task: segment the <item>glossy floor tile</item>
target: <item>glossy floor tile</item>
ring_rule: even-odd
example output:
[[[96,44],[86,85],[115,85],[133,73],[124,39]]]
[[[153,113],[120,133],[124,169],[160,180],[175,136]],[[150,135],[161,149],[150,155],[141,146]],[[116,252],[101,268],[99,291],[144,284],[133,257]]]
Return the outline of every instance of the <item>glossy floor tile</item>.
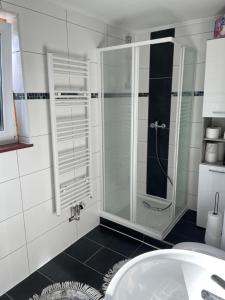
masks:
[[[46,278],[44,276],[37,272],[35,272],[12,289],[7,293],[8,295],[14,299],[18,300],[22,300],[29,299],[29,297],[31,297],[35,294],[40,294],[44,288],[52,283],[53,282]]]
[[[113,265],[124,259],[130,259],[147,252],[159,249],[164,249],[171,248],[175,243],[186,241],[195,241],[202,242],[204,239],[204,229],[195,226],[196,218],[196,212],[188,211],[187,212],[166,238],[166,241],[160,241],[125,228],[117,224],[115,228],[117,232],[101,225],[92,230],[85,236],[79,240],[45,265],[36,272],[31,275],[0,298],[0,300],[27,300],[35,294],[40,294],[43,289],[54,282],[75,281],[86,283],[102,292],[103,277]],[[106,222],[104,226],[114,226],[113,222]],[[128,232],[134,234],[134,238],[127,236]],[[140,240],[134,239],[141,236]],[[118,233],[120,231],[125,233]]]

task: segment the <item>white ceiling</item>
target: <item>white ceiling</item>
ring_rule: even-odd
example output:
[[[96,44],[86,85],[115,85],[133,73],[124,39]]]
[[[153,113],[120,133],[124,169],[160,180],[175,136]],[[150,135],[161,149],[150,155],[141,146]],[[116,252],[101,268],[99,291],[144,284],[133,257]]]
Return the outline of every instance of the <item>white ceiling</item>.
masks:
[[[49,0],[60,5],[66,6],[104,20],[111,23],[124,26],[125,27],[133,30],[137,30],[180,22],[186,21],[192,19],[203,18],[217,15],[225,11],[225,0]]]

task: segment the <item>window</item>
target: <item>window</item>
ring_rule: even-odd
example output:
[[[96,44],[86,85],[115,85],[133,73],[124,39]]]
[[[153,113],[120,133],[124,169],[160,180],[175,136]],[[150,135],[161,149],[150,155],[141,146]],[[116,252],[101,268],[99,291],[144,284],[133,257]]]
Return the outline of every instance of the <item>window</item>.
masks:
[[[2,23],[4,24],[0,24],[0,144],[3,144],[15,142],[16,137],[15,118],[13,101],[12,78],[12,46],[11,29],[11,25],[7,23]]]

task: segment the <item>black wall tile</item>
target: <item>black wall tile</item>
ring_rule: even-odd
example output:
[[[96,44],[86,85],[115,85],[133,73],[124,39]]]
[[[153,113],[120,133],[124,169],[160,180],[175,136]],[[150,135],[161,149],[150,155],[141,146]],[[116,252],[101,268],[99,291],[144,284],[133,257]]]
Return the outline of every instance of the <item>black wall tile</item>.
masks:
[[[147,174],[147,187],[146,192],[151,195],[164,198],[167,198],[167,180],[160,167],[156,158],[156,145],[155,130],[150,128],[150,124],[156,121],[166,124],[167,128],[166,130],[158,129],[158,151],[160,160],[166,172],[168,167],[169,132],[172,88],[173,64],[173,59],[174,47],[172,43],[161,43],[163,44],[152,45],[150,50],[149,93],[149,106],[148,123],[149,127],[148,132],[148,143]],[[175,30],[173,27],[172,29],[164,30],[151,33],[151,39],[155,39],[167,37],[175,37]]]
[[[154,196],[165,198],[167,194],[167,179],[163,174],[158,163],[157,158],[153,157],[148,157],[148,161],[147,176],[148,180],[147,187],[147,194],[150,194]],[[167,169],[168,161],[169,160],[161,159],[161,163],[166,173],[167,173]]]

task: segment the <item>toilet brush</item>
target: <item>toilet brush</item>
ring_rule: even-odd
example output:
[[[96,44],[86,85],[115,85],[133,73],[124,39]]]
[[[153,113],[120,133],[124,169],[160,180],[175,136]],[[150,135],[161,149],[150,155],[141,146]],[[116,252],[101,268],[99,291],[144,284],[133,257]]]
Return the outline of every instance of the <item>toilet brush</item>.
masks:
[[[222,215],[219,211],[219,194],[218,192],[215,194],[214,207],[213,211],[209,211],[208,214],[206,230],[205,237],[205,243],[209,245],[214,246],[219,248],[220,247],[222,228],[222,223],[223,225],[222,219]]]

